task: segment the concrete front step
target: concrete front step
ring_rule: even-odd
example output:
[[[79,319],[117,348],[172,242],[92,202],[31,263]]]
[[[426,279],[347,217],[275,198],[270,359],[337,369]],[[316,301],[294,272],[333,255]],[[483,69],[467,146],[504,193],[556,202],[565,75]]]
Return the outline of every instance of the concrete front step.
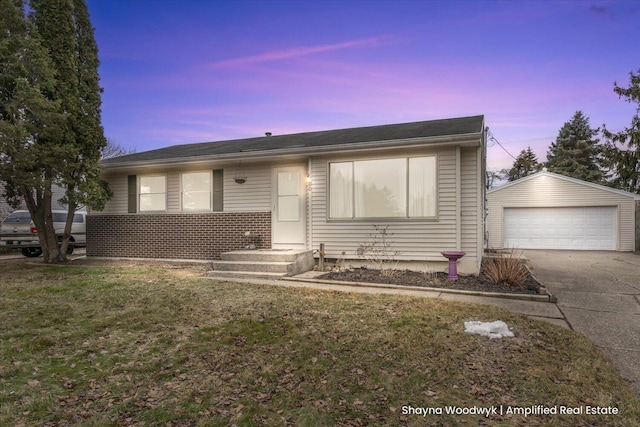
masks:
[[[257,279],[263,279],[278,280],[286,276],[286,273],[261,272],[245,271],[219,271],[216,270],[207,272],[207,276],[212,278],[233,279],[244,279],[248,278]]]
[[[221,254],[221,261],[235,261],[268,262],[294,262],[300,259],[309,259],[313,260],[312,250],[243,250],[241,251],[226,252]]]
[[[221,260],[212,262],[213,271],[208,273],[210,277],[223,277],[228,278],[239,277],[264,278],[277,279],[286,276],[292,276],[313,269],[315,262],[311,250],[247,250],[241,251],[228,252],[221,254]]]

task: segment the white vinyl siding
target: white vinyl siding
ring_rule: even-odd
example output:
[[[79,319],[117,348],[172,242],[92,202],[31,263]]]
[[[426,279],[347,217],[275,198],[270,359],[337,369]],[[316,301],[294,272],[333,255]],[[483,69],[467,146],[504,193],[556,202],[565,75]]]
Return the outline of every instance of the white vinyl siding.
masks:
[[[128,176],[126,172],[122,174],[111,174],[102,176],[102,179],[106,181],[109,185],[110,190],[113,192],[113,197],[107,201],[103,210],[99,212],[95,211],[92,212],[103,214],[124,214],[128,212]],[[133,196],[135,201],[137,198],[137,184]]]
[[[224,174],[224,212],[258,212],[271,211],[271,182],[272,164],[267,164],[253,165],[247,166],[243,164],[242,169],[247,178],[245,183],[241,184],[236,183],[234,179],[236,168],[233,166],[225,167]]]
[[[483,220],[484,212],[483,199],[484,173],[478,164],[481,148],[463,148],[461,151],[461,181],[460,185],[461,191],[460,200],[461,204],[460,211],[461,226],[460,226],[462,250],[466,253],[465,257],[475,257],[479,258],[482,254],[484,245],[484,239]]]
[[[634,198],[632,194],[614,191],[607,188],[551,174],[540,173],[509,185],[489,192],[487,196],[488,218],[488,245],[492,248],[504,248],[504,210],[511,208],[562,208],[585,207],[617,207],[617,221],[616,250],[625,251],[632,251],[634,247],[635,225]]]

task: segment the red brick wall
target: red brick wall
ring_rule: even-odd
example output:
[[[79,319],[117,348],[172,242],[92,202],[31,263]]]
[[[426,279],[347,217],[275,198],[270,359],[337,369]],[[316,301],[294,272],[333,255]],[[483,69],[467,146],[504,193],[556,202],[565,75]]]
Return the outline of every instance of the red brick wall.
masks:
[[[247,244],[254,243],[259,248],[271,248],[271,212],[249,212],[243,213],[162,214],[89,215],[87,221],[87,247],[86,252],[88,256],[191,259],[202,259],[206,260],[219,259],[222,252],[243,249]],[[249,242],[243,234],[248,231],[260,237]]]

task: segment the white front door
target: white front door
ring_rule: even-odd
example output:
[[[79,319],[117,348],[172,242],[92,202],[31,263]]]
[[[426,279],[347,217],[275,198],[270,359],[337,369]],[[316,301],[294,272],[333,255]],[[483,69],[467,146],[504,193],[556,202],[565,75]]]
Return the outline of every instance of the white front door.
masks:
[[[273,168],[273,181],[272,241],[272,248],[277,249],[305,249],[305,239],[306,223],[305,219],[306,189],[306,175],[304,166],[291,166]]]

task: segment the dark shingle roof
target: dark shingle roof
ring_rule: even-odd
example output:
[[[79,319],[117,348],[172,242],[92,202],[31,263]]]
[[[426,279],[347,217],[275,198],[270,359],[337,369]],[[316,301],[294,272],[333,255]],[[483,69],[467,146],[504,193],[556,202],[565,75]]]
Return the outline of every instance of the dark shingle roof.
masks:
[[[480,115],[467,117],[375,126],[313,132],[253,138],[178,145],[103,160],[102,164],[106,166],[140,162],[145,163],[156,161],[160,162],[172,160],[186,160],[208,156],[227,155],[288,149],[307,149],[312,152],[314,148],[337,146],[343,146],[347,144],[376,142],[417,138],[423,138],[472,134],[479,134],[482,130],[484,117]]]

